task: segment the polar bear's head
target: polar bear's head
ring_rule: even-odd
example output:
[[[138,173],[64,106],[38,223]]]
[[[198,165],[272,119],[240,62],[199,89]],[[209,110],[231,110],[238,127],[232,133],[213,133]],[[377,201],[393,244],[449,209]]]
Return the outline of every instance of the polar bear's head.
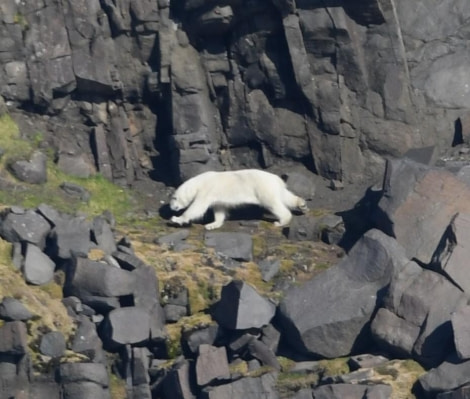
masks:
[[[186,208],[187,208],[194,198],[194,194],[189,188],[184,185],[182,185],[174,192],[171,198],[170,203],[170,207],[173,211],[177,212]]]

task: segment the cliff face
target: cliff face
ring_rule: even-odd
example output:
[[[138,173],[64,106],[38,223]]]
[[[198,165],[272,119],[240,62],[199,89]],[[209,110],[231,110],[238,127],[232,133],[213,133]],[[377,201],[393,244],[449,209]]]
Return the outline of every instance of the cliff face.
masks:
[[[300,0],[217,1],[209,0],[124,0],[57,0],[27,1],[4,0],[0,6],[0,93],[9,108],[21,121],[26,135],[40,131],[57,150],[63,165],[85,162],[116,182],[126,185],[149,174],[161,179],[183,180],[203,170],[230,167],[269,167],[282,158],[302,163],[323,176],[354,182],[373,174],[386,155],[398,156],[413,148],[432,146],[442,149],[467,139],[470,102],[470,57],[466,48],[470,35],[470,3],[466,0],[454,0],[443,3],[436,0],[364,0],[360,1]],[[27,120],[35,121],[28,129]]]

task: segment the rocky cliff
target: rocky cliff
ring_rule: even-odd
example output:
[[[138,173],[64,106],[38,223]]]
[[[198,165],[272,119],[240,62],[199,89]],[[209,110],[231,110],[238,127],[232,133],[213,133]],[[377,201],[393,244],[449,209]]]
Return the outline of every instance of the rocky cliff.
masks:
[[[454,0],[443,3],[436,0],[364,0],[360,1],[300,0],[217,1],[213,0],[57,0],[25,1],[5,0],[0,3],[0,94],[21,125],[23,134],[32,136],[40,132],[57,152],[59,164],[67,170],[84,175],[97,171],[117,183],[129,184],[148,175],[163,180],[177,182],[203,170],[242,167],[269,167],[283,159],[302,163],[320,175],[349,182],[355,182],[382,171],[383,157],[401,155],[414,148],[433,146],[440,150],[467,140],[470,99],[467,42],[469,38],[470,3],[465,0]]]

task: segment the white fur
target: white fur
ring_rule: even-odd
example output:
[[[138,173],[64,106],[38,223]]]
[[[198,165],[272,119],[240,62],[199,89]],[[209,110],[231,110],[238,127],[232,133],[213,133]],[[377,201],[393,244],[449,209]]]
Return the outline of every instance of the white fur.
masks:
[[[258,205],[267,209],[278,219],[275,226],[284,226],[288,224],[292,217],[290,209],[298,209],[304,213],[307,209],[305,201],[288,190],[284,181],[278,176],[268,172],[254,169],[219,172],[205,172],[190,179],[181,185],[174,193],[170,202],[170,206],[173,211],[187,210],[180,216],[174,216],[170,219],[174,224],[181,225],[189,224],[193,221],[201,219],[209,208],[213,208],[215,221],[204,226],[207,230],[213,230],[222,226],[226,217],[226,213],[228,209],[244,205]]]

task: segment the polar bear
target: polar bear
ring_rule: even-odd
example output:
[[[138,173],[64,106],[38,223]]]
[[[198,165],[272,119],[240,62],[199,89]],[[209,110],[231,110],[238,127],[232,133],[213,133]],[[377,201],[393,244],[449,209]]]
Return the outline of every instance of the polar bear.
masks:
[[[307,209],[305,200],[295,195],[286,188],[286,184],[279,176],[265,171],[254,169],[243,170],[218,172],[214,171],[205,172],[190,179],[177,188],[170,201],[170,208],[175,212],[186,209],[181,216],[172,216],[171,223],[181,226],[202,218],[210,207],[214,213],[214,222],[205,225],[206,230],[211,230],[221,227],[225,220],[228,209],[246,205],[258,205],[268,210],[279,220],[275,222],[275,226],[284,226],[288,224],[292,217],[290,209],[297,209],[305,213]]]

